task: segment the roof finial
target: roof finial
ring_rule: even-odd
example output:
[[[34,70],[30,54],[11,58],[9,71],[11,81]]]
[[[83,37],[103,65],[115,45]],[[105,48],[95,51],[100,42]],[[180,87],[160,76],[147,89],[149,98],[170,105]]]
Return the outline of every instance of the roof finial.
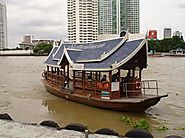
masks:
[[[146,32],[145,38],[147,39],[148,37],[148,29]]]
[[[129,28],[128,26],[125,37],[128,41],[129,37]]]

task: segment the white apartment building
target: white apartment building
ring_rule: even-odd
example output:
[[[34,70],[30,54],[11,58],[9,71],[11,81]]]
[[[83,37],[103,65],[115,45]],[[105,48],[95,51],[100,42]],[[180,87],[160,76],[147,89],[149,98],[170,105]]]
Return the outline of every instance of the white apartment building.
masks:
[[[67,6],[68,10],[67,12],[68,18],[68,38],[70,42],[75,43],[84,43],[91,42],[97,39],[98,32],[97,27],[98,29],[98,0],[68,0]]]
[[[0,3],[0,49],[8,48],[7,47],[7,20],[6,9],[6,5],[2,3]]]

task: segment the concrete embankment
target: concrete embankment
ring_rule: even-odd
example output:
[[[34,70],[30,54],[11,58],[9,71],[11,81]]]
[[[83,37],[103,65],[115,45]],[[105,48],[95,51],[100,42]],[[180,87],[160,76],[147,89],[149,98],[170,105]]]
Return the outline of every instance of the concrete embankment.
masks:
[[[54,121],[50,120],[42,121],[39,126],[35,123],[24,123],[13,121],[13,119],[6,113],[4,114],[0,114],[0,137],[3,138],[10,138],[14,137],[19,138],[66,138],[120,138],[154,138],[150,132],[146,130],[142,129],[133,129],[129,131],[123,136],[118,134],[118,133],[111,129],[107,128],[102,128],[93,133],[88,130],[87,126],[77,123],[71,123],[65,126],[66,127],[61,127],[59,124]],[[164,137],[165,138],[184,138],[179,136],[173,135]]]
[[[62,130],[57,130],[54,128],[45,127],[40,125],[34,125],[26,123],[22,123],[13,121],[4,120],[0,120],[0,137],[3,138],[10,138],[14,137],[19,138],[56,138],[85,138],[85,133],[83,132],[74,131],[70,130],[60,129]],[[119,138],[116,136],[103,135],[95,134],[88,134],[88,138]]]

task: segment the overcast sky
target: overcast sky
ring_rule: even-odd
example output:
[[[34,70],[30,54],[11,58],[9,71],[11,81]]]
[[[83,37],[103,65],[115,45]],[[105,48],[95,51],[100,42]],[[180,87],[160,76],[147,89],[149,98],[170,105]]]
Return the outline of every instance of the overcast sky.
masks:
[[[45,38],[46,39],[58,39],[67,40],[67,0],[29,0],[31,1],[23,0],[4,0],[7,5],[8,27],[8,35],[9,47],[16,47],[18,43],[22,41],[23,35],[33,35],[35,39]],[[185,0],[140,0],[140,32],[145,34],[148,29],[158,29],[158,37],[162,39],[163,33],[163,29],[166,27],[171,27],[174,31],[178,30],[183,32],[183,36],[185,33]]]

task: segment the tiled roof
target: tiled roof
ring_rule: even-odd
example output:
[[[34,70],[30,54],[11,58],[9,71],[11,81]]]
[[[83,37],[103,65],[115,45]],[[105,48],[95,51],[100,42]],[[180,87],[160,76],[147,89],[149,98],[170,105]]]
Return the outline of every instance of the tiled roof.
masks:
[[[62,55],[66,55],[73,63],[77,65],[79,64],[83,65],[85,70],[91,69],[95,69],[99,70],[103,69],[107,69],[111,70],[113,65],[120,63],[125,63],[128,59],[129,58],[135,54],[137,54],[133,52],[138,50],[137,49],[142,47],[145,44],[142,44],[142,43],[144,39],[141,39],[129,41],[123,41],[123,38],[116,38],[118,39],[114,39],[105,41],[91,43],[85,44],[71,44],[63,43],[60,47],[56,48],[58,47],[53,48],[53,49],[45,62],[47,64],[53,65],[55,66],[59,65],[57,61],[62,61]],[[112,50],[114,51],[113,52],[109,54],[109,55],[102,59],[101,59],[102,56],[111,51]],[[96,59],[100,59],[102,60],[94,60]],[[114,48],[117,47],[116,49]]]

